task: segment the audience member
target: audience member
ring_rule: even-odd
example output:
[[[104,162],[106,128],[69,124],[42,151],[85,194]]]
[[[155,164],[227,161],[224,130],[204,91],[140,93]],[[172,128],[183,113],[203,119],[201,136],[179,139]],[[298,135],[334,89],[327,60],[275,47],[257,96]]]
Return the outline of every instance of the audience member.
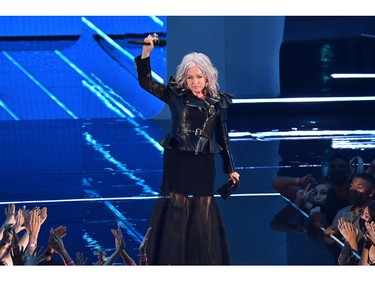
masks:
[[[375,254],[375,248],[371,239],[371,234],[368,233],[373,233],[373,229],[375,217],[375,201],[371,199],[371,202],[364,208],[362,216],[359,219],[359,227],[355,227],[352,221],[347,221],[342,218],[339,219],[338,224],[338,228],[345,241],[344,248],[338,260],[340,264],[352,264],[367,265],[368,263],[372,264],[374,260]]]
[[[363,218],[366,220],[364,224],[365,228],[365,239],[366,241],[363,247],[359,264],[362,265],[369,265],[367,264],[374,265],[375,263],[375,201],[372,201],[368,206],[367,208],[369,219]],[[364,215],[366,215],[366,210],[365,208]]]
[[[375,180],[372,175],[366,173],[362,173],[355,176],[352,181],[348,197],[349,205],[339,210],[336,215],[331,225],[323,231],[327,235],[331,235],[333,234],[339,237],[343,237],[345,242],[344,246],[341,252],[338,260],[339,264],[346,264],[353,263],[353,260],[350,258],[352,249],[358,253],[358,249],[362,247],[363,239],[365,235],[360,228],[360,220],[363,215],[364,209],[371,201],[375,192]]]
[[[328,162],[328,170],[325,179],[330,184],[331,188],[327,191],[327,195],[324,207],[324,212],[317,212],[310,215],[309,219],[309,223],[316,226],[320,228],[326,228],[330,226],[334,218],[339,210],[349,205],[348,196],[350,187],[350,183],[353,176],[353,172],[350,165],[350,161],[343,155],[339,154],[334,154],[336,155],[331,156]]]

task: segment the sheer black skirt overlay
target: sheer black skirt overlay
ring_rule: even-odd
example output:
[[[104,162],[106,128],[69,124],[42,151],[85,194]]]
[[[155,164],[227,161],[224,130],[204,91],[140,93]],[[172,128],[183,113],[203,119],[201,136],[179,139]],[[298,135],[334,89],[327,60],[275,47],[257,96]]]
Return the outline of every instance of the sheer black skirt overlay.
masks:
[[[229,247],[225,228],[214,196],[188,196],[183,194],[171,193],[170,196],[158,199],[155,205],[150,222],[151,230],[147,248],[147,253],[149,265],[226,265],[231,263]]]

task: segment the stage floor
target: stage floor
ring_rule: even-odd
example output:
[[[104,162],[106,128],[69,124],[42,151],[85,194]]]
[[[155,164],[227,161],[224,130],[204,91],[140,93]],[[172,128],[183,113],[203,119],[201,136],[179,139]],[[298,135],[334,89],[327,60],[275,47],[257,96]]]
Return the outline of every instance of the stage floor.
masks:
[[[30,209],[36,206],[48,208],[48,217],[42,227],[38,240],[38,247],[46,246],[50,229],[62,225],[67,226],[68,235],[63,240],[68,251],[74,258],[76,252],[81,252],[88,258],[87,265],[96,263],[99,248],[108,256],[114,252],[114,240],[111,231],[118,223],[122,227],[128,253],[136,260],[138,247],[147,229],[148,220],[161,183],[162,169],[162,150],[158,143],[168,130],[170,120],[92,119],[87,120],[0,121],[1,208],[5,209],[9,203],[14,202],[18,208],[25,205]],[[301,222],[305,217],[272,188],[271,181],[277,175],[303,176],[309,172],[319,177],[323,169],[322,164],[333,151],[344,153],[349,157],[360,155],[367,164],[375,159],[374,134],[371,130],[372,124],[368,117],[344,115],[316,116],[274,116],[269,112],[261,116],[230,113],[228,127],[231,132],[231,144],[236,167],[241,176],[241,185],[235,194],[226,200],[216,196],[226,225],[231,247],[233,265],[336,265],[337,253],[342,247],[337,243],[329,244],[320,239],[316,239],[301,231]],[[221,171],[221,159],[217,157],[217,187],[228,179]],[[3,211],[0,218],[3,222],[5,218]]]

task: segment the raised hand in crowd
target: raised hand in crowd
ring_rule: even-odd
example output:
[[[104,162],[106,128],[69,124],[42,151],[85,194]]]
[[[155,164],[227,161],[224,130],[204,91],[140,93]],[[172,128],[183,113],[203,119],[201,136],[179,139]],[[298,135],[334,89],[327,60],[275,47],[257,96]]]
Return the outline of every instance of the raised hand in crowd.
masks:
[[[61,238],[59,233],[52,229],[50,231],[49,241],[48,239],[49,245],[56,253],[60,255],[60,256],[64,262],[65,265],[75,265],[74,261],[73,260],[66,249],[62,238]]]
[[[139,259],[139,265],[147,265],[147,253],[146,255],[147,249],[147,245],[149,236],[151,229],[151,227],[149,227],[144,237],[144,238],[141,243],[139,249],[139,255],[138,253]]]
[[[38,265],[45,260],[45,257],[43,247],[39,247],[41,248],[38,250],[33,251],[32,255],[27,252],[25,253],[26,257],[25,265],[33,266]]]
[[[76,254],[76,265],[86,265],[87,263],[88,258],[87,257],[85,258],[83,254],[84,253],[78,252]]]
[[[27,249],[29,255],[33,254],[37,246],[39,231],[40,233],[41,226],[45,219],[41,214],[39,208],[34,208],[34,209],[30,211],[27,218],[26,217],[25,226],[27,231],[29,235],[29,239]]]
[[[12,264],[12,261],[10,255],[10,251],[12,246],[13,240],[12,226],[13,225],[9,224],[5,226],[4,226],[2,239],[0,241],[0,260],[6,264],[8,265]]]
[[[312,192],[315,190],[312,188],[311,187],[311,183],[308,183],[305,189],[298,190],[296,193],[296,197],[295,204],[298,206],[302,206],[306,197]]]
[[[365,223],[366,233],[366,237],[375,247],[375,221],[370,221],[372,222],[367,222]]]
[[[17,246],[11,249],[10,254],[12,260],[12,264],[15,265],[24,265],[26,260],[26,256],[25,254],[26,250],[22,245],[21,247]]]
[[[121,256],[123,260],[126,265],[136,265],[135,261],[132,259],[126,251],[126,245],[124,241],[123,248],[120,253]],[[121,229],[119,225],[117,225],[117,229],[111,229],[112,234],[114,235],[115,241],[115,246],[117,250],[120,246],[121,248],[121,243],[122,243],[120,239],[121,239],[122,233]]]
[[[102,250],[98,250],[97,257],[97,263],[96,261],[95,265],[103,265],[105,263],[106,259]]]
[[[112,229],[111,230],[115,238],[115,245],[116,249],[114,253],[107,259],[103,265],[113,265],[113,264],[117,259],[121,254],[123,258],[127,265],[127,262],[131,263],[129,265],[135,264],[134,263],[134,262],[126,252],[125,249],[125,244],[121,229],[119,225],[118,225],[116,230]]]
[[[297,199],[297,192],[302,191],[308,187],[309,186],[314,186],[316,183],[316,179],[309,173],[304,176],[300,178],[301,177],[279,176],[275,177],[272,181],[271,183],[275,190],[293,202]]]
[[[15,204],[9,204],[5,209],[5,214],[6,218],[4,222],[0,228],[0,239],[2,239],[4,230],[6,228],[13,225],[16,221],[15,215],[16,213],[16,209]]]
[[[40,223],[43,224],[47,218],[47,208],[45,207],[41,208],[37,206],[30,211],[29,212],[26,208],[24,211],[26,220],[27,219],[28,219],[31,213],[31,212],[35,212],[36,214],[40,216]]]
[[[15,218],[15,225],[14,223],[13,227],[16,233],[18,233],[25,229],[26,229],[25,224],[25,219],[24,212],[26,208],[26,206],[21,207],[23,208],[18,209],[17,214]]]
[[[48,243],[46,249],[43,254],[44,254],[44,260],[47,262],[51,260],[52,256],[55,252],[52,246]],[[57,235],[61,238],[65,237],[67,234],[67,230],[65,226],[61,225],[54,229],[50,229]]]
[[[357,251],[358,251],[357,236],[358,238],[358,230],[357,228],[353,226],[352,222],[348,221],[347,222],[344,218],[340,218],[338,222],[338,228],[341,234],[344,238],[349,244],[352,250]]]

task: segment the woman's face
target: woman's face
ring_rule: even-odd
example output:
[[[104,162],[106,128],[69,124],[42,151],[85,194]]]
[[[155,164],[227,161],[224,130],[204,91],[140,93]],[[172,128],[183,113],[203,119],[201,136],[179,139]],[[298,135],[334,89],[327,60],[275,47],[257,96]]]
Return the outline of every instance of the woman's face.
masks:
[[[324,184],[320,184],[315,187],[313,192],[314,196],[314,200],[316,204],[320,205],[324,204],[327,196],[328,187]]]
[[[370,216],[368,207],[366,206],[361,217],[363,220],[371,222],[369,221],[372,221],[371,216]]]
[[[192,91],[195,94],[203,94],[203,90],[205,87],[207,79],[204,77],[203,73],[199,67],[195,66],[192,67],[187,70],[187,85],[188,89]]]

